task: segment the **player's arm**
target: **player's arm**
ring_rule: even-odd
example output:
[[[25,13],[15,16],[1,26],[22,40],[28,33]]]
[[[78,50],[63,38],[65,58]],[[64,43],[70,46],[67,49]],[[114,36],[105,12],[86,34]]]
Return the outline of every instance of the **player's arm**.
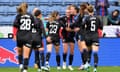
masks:
[[[66,27],[66,31],[73,32],[74,32],[74,29],[69,28],[71,27]]]
[[[98,28],[98,33],[99,37],[103,37],[102,31],[103,29],[103,25],[98,17],[98,25],[99,23]]]
[[[88,19],[88,17],[84,17],[86,18],[82,21],[81,26],[81,27],[85,29],[87,26],[89,17]]]
[[[99,26],[98,24],[99,27],[98,28],[102,30],[103,30],[103,25],[98,17],[98,22]]]
[[[65,31],[71,32],[75,32],[73,31],[75,30],[70,28],[70,24],[68,24],[65,29],[67,30]]]
[[[75,24],[74,31],[77,32],[79,31],[81,27],[81,22],[82,24],[81,19],[84,18],[79,15],[76,22],[73,24]]]
[[[41,24],[42,35],[43,34],[45,38],[46,36],[46,32],[43,24],[41,20],[40,24]]]
[[[48,36],[49,27],[49,24],[51,23],[47,22],[45,30]]]
[[[13,27],[13,39],[16,40],[17,28],[15,27]]]
[[[64,26],[63,24],[60,24],[59,34],[60,38],[64,39],[63,38],[63,34],[62,34]]]
[[[47,37],[46,38],[47,42],[51,42],[51,38],[48,34],[49,30],[49,26],[50,24],[51,23],[47,22],[46,29],[45,30],[47,34],[46,33]]]
[[[13,39],[16,40],[16,36],[19,25],[18,22],[18,17],[20,16],[17,15],[14,21],[13,26],[13,31],[12,29],[13,33]]]

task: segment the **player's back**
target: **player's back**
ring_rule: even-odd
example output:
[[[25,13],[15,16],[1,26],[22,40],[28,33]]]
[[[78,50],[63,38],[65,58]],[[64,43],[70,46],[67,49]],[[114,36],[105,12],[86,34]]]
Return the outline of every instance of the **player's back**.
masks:
[[[53,22],[48,22],[47,26],[48,30],[48,34],[50,35],[54,35],[55,37],[55,35],[59,36],[60,25],[59,22],[55,21],[51,21]]]
[[[97,33],[98,32],[98,28],[100,28],[100,21],[98,17],[96,16],[88,16],[85,21],[85,25],[86,29],[85,29],[87,33]]]
[[[32,15],[28,13],[24,15],[19,14],[16,16],[16,20],[15,21],[14,26],[18,28],[18,31],[27,31],[27,32],[32,30],[32,26],[34,23],[34,19]]]
[[[32,34],[31,36],[32,32],[32,25],[34,25],[34,18],[31,14],[27,13],[23,15],[19,14],[17,15],[13,26],[17,28],[17,38],[20,38],[25,41],[32,39]]]

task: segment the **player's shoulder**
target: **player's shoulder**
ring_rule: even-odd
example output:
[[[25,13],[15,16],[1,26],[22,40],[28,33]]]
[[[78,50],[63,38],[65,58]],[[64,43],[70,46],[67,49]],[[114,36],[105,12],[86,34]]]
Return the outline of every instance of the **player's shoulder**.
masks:
[[[67,19],[67,18],[64,14],[64,16],[62,16],[58,19],[62,21],[68,20]]]
[[[49,27],[50,23],[48,20],[46,23],[47,29]]]
[[[33,16],[32,14],[28,12],[29,13],[25,13],[28,15]]]
[[[88,16],[85,17],[85,20],[88,20],[92,17],[88,15]]]
[[[48,23],[51,24],[58,25],[60,23],[56,20],[52,21]]]
[[[21,14],[17,14],[16,17],[16,19],[19,19],[22,15]]]
[[[26,13],[25,16],[27,17],[34,18],[34,16],[30,13]]]

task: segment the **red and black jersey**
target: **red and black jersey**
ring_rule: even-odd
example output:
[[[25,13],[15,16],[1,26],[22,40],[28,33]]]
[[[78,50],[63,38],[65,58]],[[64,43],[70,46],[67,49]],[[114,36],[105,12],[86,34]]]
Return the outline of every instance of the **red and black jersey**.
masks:
[[[68,24],[70,28],[73,29],[74,29],[75,25],[74,23],[74,19],[72,15],[70,18],[68,18],[65,16],[64,16],[60,18],[59,21],[62,27],[63,27],[62,32],[62,34],[63,38],[74,37],[75,36],[75,32],[70,32],[66,31],[66,27],[68,27]]]

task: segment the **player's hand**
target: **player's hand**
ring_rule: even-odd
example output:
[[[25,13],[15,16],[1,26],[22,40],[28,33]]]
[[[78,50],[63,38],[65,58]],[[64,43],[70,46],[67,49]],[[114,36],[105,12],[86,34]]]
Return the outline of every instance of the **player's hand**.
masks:
[[[120,23],[118,22],[120,21],[116,21],[116,24]]]
[[[77,32],[81,29],[79,28],[75,28],[74,31]]]
[[[49,36],[45,39],[49,42],[51,42],[51,37]]]
[[[66,31],[71,31],[71,28],[67,27],[66,26]]]
[[[16,41],[16,36],[13,36],[13,40]]]

